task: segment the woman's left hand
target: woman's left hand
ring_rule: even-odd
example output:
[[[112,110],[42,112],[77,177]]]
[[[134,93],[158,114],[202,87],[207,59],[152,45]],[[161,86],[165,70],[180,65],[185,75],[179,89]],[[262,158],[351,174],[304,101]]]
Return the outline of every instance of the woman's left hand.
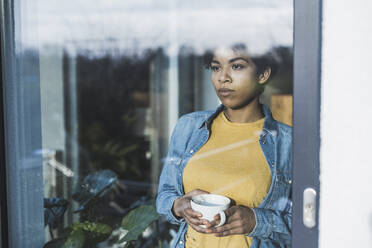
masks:
[[[226,220],[225,224],[219,227],[215,227],[219,222],[220,219],[218,214],[215,216],[213,221],[206,227],[211,230],[211,233],[215,233],[217,237],[221,237],[238,234],[248,234],[252,231],[256,224],[255,216],[252,209],[241,205],[237,205],[239,206],[234,206],[224,211],[226,216]]]

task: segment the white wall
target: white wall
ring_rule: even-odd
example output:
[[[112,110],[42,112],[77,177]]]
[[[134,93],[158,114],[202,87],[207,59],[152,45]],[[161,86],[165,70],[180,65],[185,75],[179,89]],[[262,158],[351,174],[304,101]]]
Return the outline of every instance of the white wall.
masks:
[[[336,1],[324,0],[323,5],[322,87],[321,124],[321,172],[320,179],[321,183],[320,204],[319,248],[348,247],[368,248],[372,247],[372,14],[372,0],[340,0]]]

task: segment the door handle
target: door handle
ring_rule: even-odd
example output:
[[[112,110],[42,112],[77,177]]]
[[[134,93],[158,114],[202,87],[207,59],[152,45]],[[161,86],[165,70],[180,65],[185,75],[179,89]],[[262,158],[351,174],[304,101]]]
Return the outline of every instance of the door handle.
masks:
[[[304,225],[308,228],[314,228],[316,225],[316,191],[312,188],[306,188],[303,193],[303,221]]]

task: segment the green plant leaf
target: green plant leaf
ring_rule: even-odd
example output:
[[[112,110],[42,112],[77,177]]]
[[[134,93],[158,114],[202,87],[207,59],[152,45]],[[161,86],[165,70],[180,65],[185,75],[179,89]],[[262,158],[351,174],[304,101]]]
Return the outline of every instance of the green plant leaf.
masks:
[[[112,228],[105,224],[90,222],[86,221],[82,223],[80,222],[76,222],[65,230],[67,237],[58,238],[51,241],[44,245],[44,248],[76,248],[91,247],[90,244],[96,244],[104,241],[110,236],[112,232]]]
[[[64,248],[83,248],[85,240],[85,236],[82,230],[73,230],[71,234],[68,238],[63,247]]]
[[[139,239],[138,238],[151,223],[159,218],[159,216],[157,212],[156,211],[155,205],[143,205],[136,208],[131,211],[123,218],[121,227],[126,230],[128,230],[128,233],[119,241],[122,242],[135,240]]]
[[[110,236],[112,232],[112,228],[109,226],[105,224],[90,222],[86,221],[82,223],[78,222],[74,223],[72,227],[73,229],[72,234],[75,232],[81,232],[81,230],[86,238],[86,242],[91,244],[95,244],[101,242],[105,240]]]

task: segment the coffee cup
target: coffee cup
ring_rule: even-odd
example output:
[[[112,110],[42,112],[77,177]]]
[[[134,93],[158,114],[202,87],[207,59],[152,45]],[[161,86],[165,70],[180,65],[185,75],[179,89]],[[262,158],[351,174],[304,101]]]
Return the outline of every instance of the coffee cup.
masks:
[[[193,196],[191,200],[191,208],[195,211],[200,212],[202,215],[202,219],[208,220],[210,223],[218,213],[220,216],[220,222],[217,226],[221,226],[225,223],[226,219],[226,214],[225,216],[224,210],[228,209],[228,208],[230,204],[230,199],[224,196],[215,194],[202,194],[194,196]],[[204,228],[207,226],[203,225],[199,226]]]

